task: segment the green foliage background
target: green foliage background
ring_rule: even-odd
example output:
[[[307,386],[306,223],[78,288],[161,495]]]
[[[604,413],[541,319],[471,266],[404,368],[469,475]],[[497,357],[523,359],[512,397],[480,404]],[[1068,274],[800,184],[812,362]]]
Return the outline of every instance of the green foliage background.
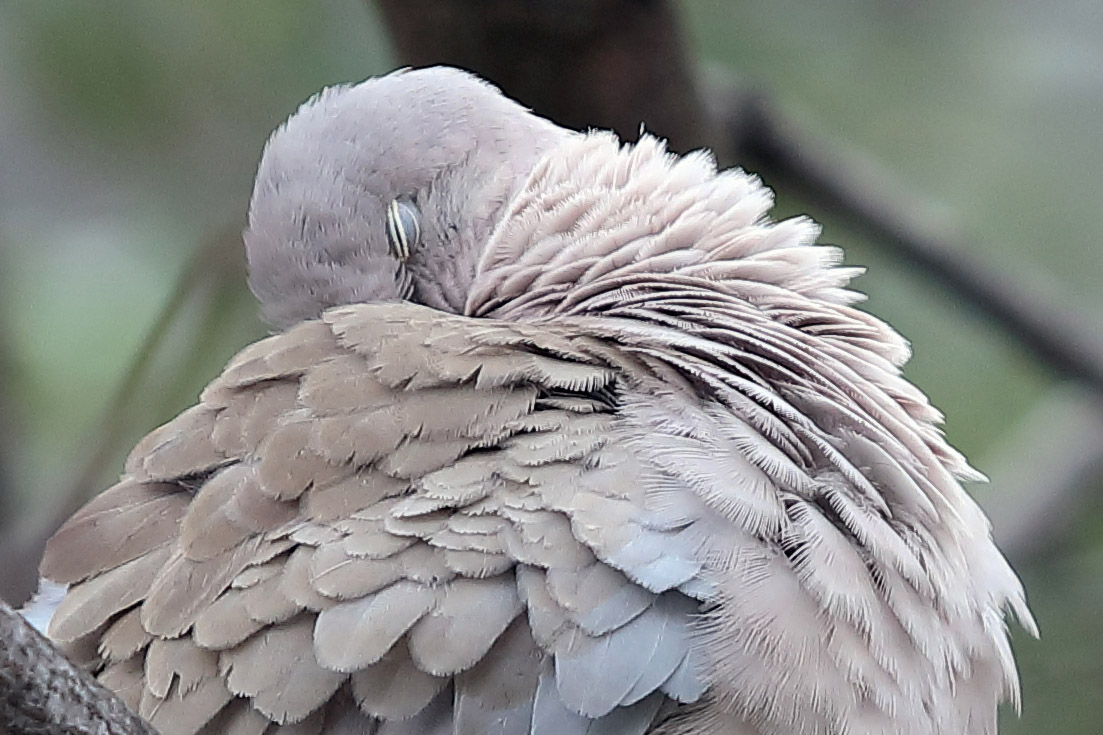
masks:
[[[124,450],[145,431],[189,404],[234,350],[264,332],[234,263],[241,228],[256,161],[268,132],[310,94],[325,85],[387,71],[394,63],[373,8],[355,0],[249,2],[245,0],[103,0],[92,4],[59,0],[9,0],[0,6],[0,396],[1,465],[16,492],[0,510],[26,519],[40,515],[77,477],[101,436],[104,406],[195,249],[212,237],[225,241],[230,288],[207,284],[191,299],[157,351],[120,432],[119,450],[88,483],[90,493],[117,475]],[[1103,335],[1103,220],[1099,217],[1103,196],[1103,7],[1095,0],[839,0],[819,4],[797,0],[691,1],[684,5],[690,43],[710,69],[775,91],[785,111],[813,130],[896,173],[922,213],[961,227],[986,260],[1083,316],[1083,325]],[[954,300],[836,223],[828,212],[812,212],[825,226],[824,240],[846,246],[849,260],[871,268],[858,286],[870,295],[869,307],[912,339],[916,355],[907,372],[947,414],[947,435],[983,470],[997,476],[1007,434],[1056,384],[1045,368]],[[1024,717],[1005,719],[1004,733],[1098,734],[1103,717],[1103,507],[1098,485],[1055,549],[1019,563],[1043,630],[1043,642],[1019,640],[1025,695]],[[779,213],[808,211],[780,193]],[[999,486],[983,492],[986,504],[1000,504]]]

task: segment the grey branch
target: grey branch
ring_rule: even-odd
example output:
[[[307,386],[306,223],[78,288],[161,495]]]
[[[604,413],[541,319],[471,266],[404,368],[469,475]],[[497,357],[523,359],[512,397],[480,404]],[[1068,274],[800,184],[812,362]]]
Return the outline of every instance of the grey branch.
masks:
[[[675,3],[653,0],[563,0],[553,3],[510,0],[379,0],[378,4],[401,63],[416,66],[446,63],[471,70],[497,84],[510,96],[561,125],[577,129],[595,127],[615,130],[623,139],[635,139],[643,126],[669,139],[672,149],[682,151],[702,146],[715,138],[697,84],[695,69],[684,39]]]
[[[60,732],[75,735],[157,735],[156,731],[132,712],[121,699],[98,683],[92,676],[74,665],[4,602],[0,601],[0,731],[12,735],[55,735]]]
[[[1014,561],[1026,559],[1058,546],[1067,538],[1089,494],[1096,491],[1103,467],[1103,402],[1098,395],[1078,384],[1065,384],[1043,396],[1006,438],[984,465],[993,467],[991,490],[982,489],[977,496],[992,521],[996,539],[1004,553]]]
[[[783,184],[823,210],[839,216],[855,229],[952,290],[962,301],[994,322],[1060,375],[1085,382],[1103,396],[1103,340],[1085,322],[1040,292],[1037,287],[1021,282],[970,252],[974,249],[957,233],[941,230],[927,218],[920,219],[922,207],[915,206],[913,197],[891,194],[900,189],[890,174],[813,136],[783,117],[763,94],[728,94],[726,108],[719,111],[732,148],[740,162],[768,173],[768,179]]]

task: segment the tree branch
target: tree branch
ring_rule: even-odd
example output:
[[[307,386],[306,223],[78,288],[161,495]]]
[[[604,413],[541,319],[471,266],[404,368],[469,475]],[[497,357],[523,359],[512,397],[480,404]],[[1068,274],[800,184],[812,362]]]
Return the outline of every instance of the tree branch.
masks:
[[[697,87],[696,75],[674,3],[654,0],[562,0],[553,3],[510,0],[379,0],[379,6],[401,63],[416,66],[446,63],[472,70],[503,88],[509,95],[560,124],[572,128],[600,127],[615,130],[623,139],[636,139],[642,123],[669,139],[674,150],[689,150],[715,138]]]
[[[1022,561],[1059,547],[1067,541],[1089,494],[1097,490],[1103,464],[1103,402],[1098,395],[1077,384],[1065,384],[1042,396],[1031,410],[1008,435],[984,465],[993,467],[991,489],[980,488],[977,496],[992,522],[995,538],[1002,551],[1013,561]]]
[[[17,613],[0,600],[0,731],[15,735],[56,735],[63,732],[72,735],[157,735],[156,731],[131,711],[121,699],[100,684],[89,674],[73,665]]]
[[[890,174],[828,142],[819,139],[783,117],[763,94],[727,94],[728,108],[720,112],[737,159],[768,174],[768,178],[791,188],[811,203],[844,219],[850,226],[945,286],[972,309],[986,316],[1056,372],[1086,383],[1103,396],[1103,341],[1096,330],[1087,329],[1084,322],[1031,284],[1024,283],[979,257],[961,234],[943,229],[922,216],[922,206],[915,206],[914,198],[892,193],[901,189]]]

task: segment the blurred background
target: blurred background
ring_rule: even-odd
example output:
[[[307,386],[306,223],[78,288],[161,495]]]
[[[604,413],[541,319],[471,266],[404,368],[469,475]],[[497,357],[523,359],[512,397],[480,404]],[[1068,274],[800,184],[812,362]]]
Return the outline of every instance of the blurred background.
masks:
[[[599,15],[565,13],[580,2],[486,3],[486,7],[517,6],[493,23],[453,15],[481,12],[482,4],[425,2],[170,0],[8,0],[0,5],[0,529],[0,595],[19,604],[28,593],[38,544],[68,509],[117,477],[126,450],[144,433],[191,403],[234,351],[265,333],[244,282],[240,237],[254,169],[268,132],[321,86],[382,73],[401,63],[446,60],[448,36],[493,49],[486,73],[537,110],[576,125],[615,123],[578,117],[565,82],[558,102],[512,86],[501,60],[569,35],[572,52],[513,64],[512,69],[561,80],[585,72],[598,102],[629,105],[605,68],[685,63],[693,83],[669,74],[665,86],[704,101],[695,112],[656,93],[654,115],[621,109],[631,133],[641,120],[682,148],[726,141],[715,111],[738,116],[740,100],[769,100],[770,109],[840,167],[841,188],[857,181],[909,216],[906,226],[980,265],[1013,301],[1054,312],[1053,335],[1097,367],[1103,334],[1103,6],[1096,0],[907,0],[619,2],[614,23],[632,25],[637,5],[649,29],[616,42],[612,52],[585,56],[612,33]],[[1025,699],[1023,717],[1005,716],[1003,733],[1098,734],[1103,717],[1103,414],[1099,383],[1076,379],[879,241],[854,211],[841,211],[790,167],[771,171],[773,158],[737,160],[778,188],[778,215],[807,212],[825,225],[823,240],[845,246],[849,263],[870,267],[856,285],[870,296],[868,307],[909,337],[916,353],[906,372],[946,414],[946,434],[994,483],[975,490],[1026,585],[1044,635],[1040,642],[1016,635]],[[715,114],[693,130],[674,130],[704,109]],[[484,36],[452,26],[480,22]]]

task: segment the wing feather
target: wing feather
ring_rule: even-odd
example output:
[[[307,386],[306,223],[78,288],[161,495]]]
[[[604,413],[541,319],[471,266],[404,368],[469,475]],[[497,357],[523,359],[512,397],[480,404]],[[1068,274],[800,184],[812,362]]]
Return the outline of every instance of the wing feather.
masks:
[[[174,686],[178,696],[185,695],[198,687],[205,679],[213,677],[217,671],[217,654],[196,647],[189,639],[157,639],[150,644],[145,657],[145,678],[147,687],[154,696],[160,699],[167,699]]]
[[[143,692],[137,710],[140,715],[146,719],[160,732],[168,731],[189,735],[196,732],[217,715],[220,710],[231,700],[232,696],[222,678],[218,676],[211,676],[201,680],[197,686],[185,693],[170,690],[168,698],[158,698],[147,686]]]
[[[98,675],[97,680],[120,696],[125,703],[134,711],[138,710],[144,689],[144,681],[143,662],[140,657],[135,656],[126,660],[108,664]]]
[[[404,551],[385,558],[366,558],[349,554],[343,544],[330,544],[318,548],[313,554],[310,565],[309,577],[312,588],[321,594],[332,599],[343,600],[358,598],[377,592],[403,577],[403,566],[400,556]]]
[[[56,610],[50,622],[49,633],[53,639],[64,642],[70,642],[90,633],[105,623],[113,616],[142,600],[173,552],[171,545],[165,543],[142,556],[122,564],[71,588]]]
[[[549,569],[547,576],[548,590],[560,605],[571,612],[575,621],[583,631],[592,636],[598,636],[622,626],[647,609],[654,601],[655,595],[628,580],[621,572],[600,562],[595,563],[580,570]]]
[[[555,652],[557,682],[562,697],[567,706],[590,718],[604,717],[620,705],[631,704],[642,699],[640,689],[655,690],[671,676],[686,655],[688,631],[684,630],[694,606],[679,593],[666,593],[667,604],[662,597],[646,611],[619,628],[600,636],[591,636],[578,629],[560,639]],[[673,635],[669,629],[674,629],[675,641],[666,644],[663,638]],[[602,677],[597,680],[587,672],[602,671]]]
[[[308,615],[302,615],[288,622],[266,627],[239,645],[220,654],[219,666],[226,679],[226,685],[235,695],[251,697],[254,707],[276,723],[299,722],[326,703],[347,678],[344,674],[321,666],[315,658],[313,648],[314,619]]]
[[[541,662],[546,655],[535,643],[523,618],[516,618],[475,665],[460,672],[455,678],[455,695],[453,732],[459,735],[526,735],[530,734]]]
[[[200,404],[183,412],[174,420],[143,438],[132,451],[127,461],[126,470],[129,475],[140,481],[162,481],[201,475],[225,464],[229,458],[213,444],[212,422],[217,410]]]
[[[439,594],[439,600],[431,612],[420,620],[410,629],[409,642],[411,656],[420,669],[437,676],[453,675],[469,669],[482,659],[500,635],[521,612],[522,608],[512,574],[480,579],[457,578],[443,587]]]
[[[244,697],[236,697],[199,731],[200,735],[265,735],[272,722],[252,706],[249,700]]]
[[[287,548],[286,544],[268,541],[261,536],[254,536],[228,552],[208,560],[196,561],[187,558],[181,550],[176,550],[158,570],[156,576],[147,587],[148,593],[142,607],[142,624],[153,635],[175,637],[189,629],[198,614],[215,600],[230,584],[234,577],[251,564],[261,562]]]
[[[380,591],[355,600],[339,603],[319,613],[314,633],[314,646],[319,661],[325,666],[336,671],[353,671],[378,662],[403,635],[437,604],[438,591],[414,582],[402,580]]]
[[[98,651],[101,658],[108,662],[119,662],[129,659],[145,648],[152,641],[152,636],[141,627],[140,616],[140,609],[135,607],[116,619],[105,631],[99,642]]]
[[[226,591],[201,611],[196,617],[192,631],[192,636],[198,646],[214,650],[220,650],[232,647],[242,642],[264,627],[264,623],[252,617],[243,602],[244,591],[231,589]]]
[[[453,708],[454,698],[453,685],[449,683],[420,711],[412,717],[402,720],[386,720],[381,722],[375,735],[453,735]]]
[[[67,521],[47,543],[40,569],[42,575],[59,583],[71,584],[115,568],[144,555],[176,535],[180,520],[188,509],[190,497],[172,485],[139,482],[127,478],[97,496]],[[97,554],[84,553],[89,548],[96,548]]]
[[[144,441],[130,458],[131,476],[72,520],[55,544],[88,543],[87,560],[55,555],[45,568],[77,581],[54,625],[66,636],[97,635],[106,679],[123,690],[169,735],[185,732],[302,733],[377,729],[382,733],[578,733],[646,730],[667,695],[687,700],[702,690],[703,677],[687,663],[692,644],[685,632],[698,603],[672,588],[699,573],[702,565],[664,558],[662,544],[682,531],[678,524],[657,524],[641,506],[641,483],[630,452],[613,440],[610,349],[534,326],[485,324],[405,305],[338,308],[324,322],[298,328],[249,348],[204,393],[202,403]],[[134,519],[134,532],[124,539],[104,537],[116,517]]]
[[[406,645],[398,642],[380,660],[357,671],[351,675],[352,694],[363,713],[382,719],[408,719],[424,709],[448,682],[448,677],[436,676],[425,672],[415,664]]]

